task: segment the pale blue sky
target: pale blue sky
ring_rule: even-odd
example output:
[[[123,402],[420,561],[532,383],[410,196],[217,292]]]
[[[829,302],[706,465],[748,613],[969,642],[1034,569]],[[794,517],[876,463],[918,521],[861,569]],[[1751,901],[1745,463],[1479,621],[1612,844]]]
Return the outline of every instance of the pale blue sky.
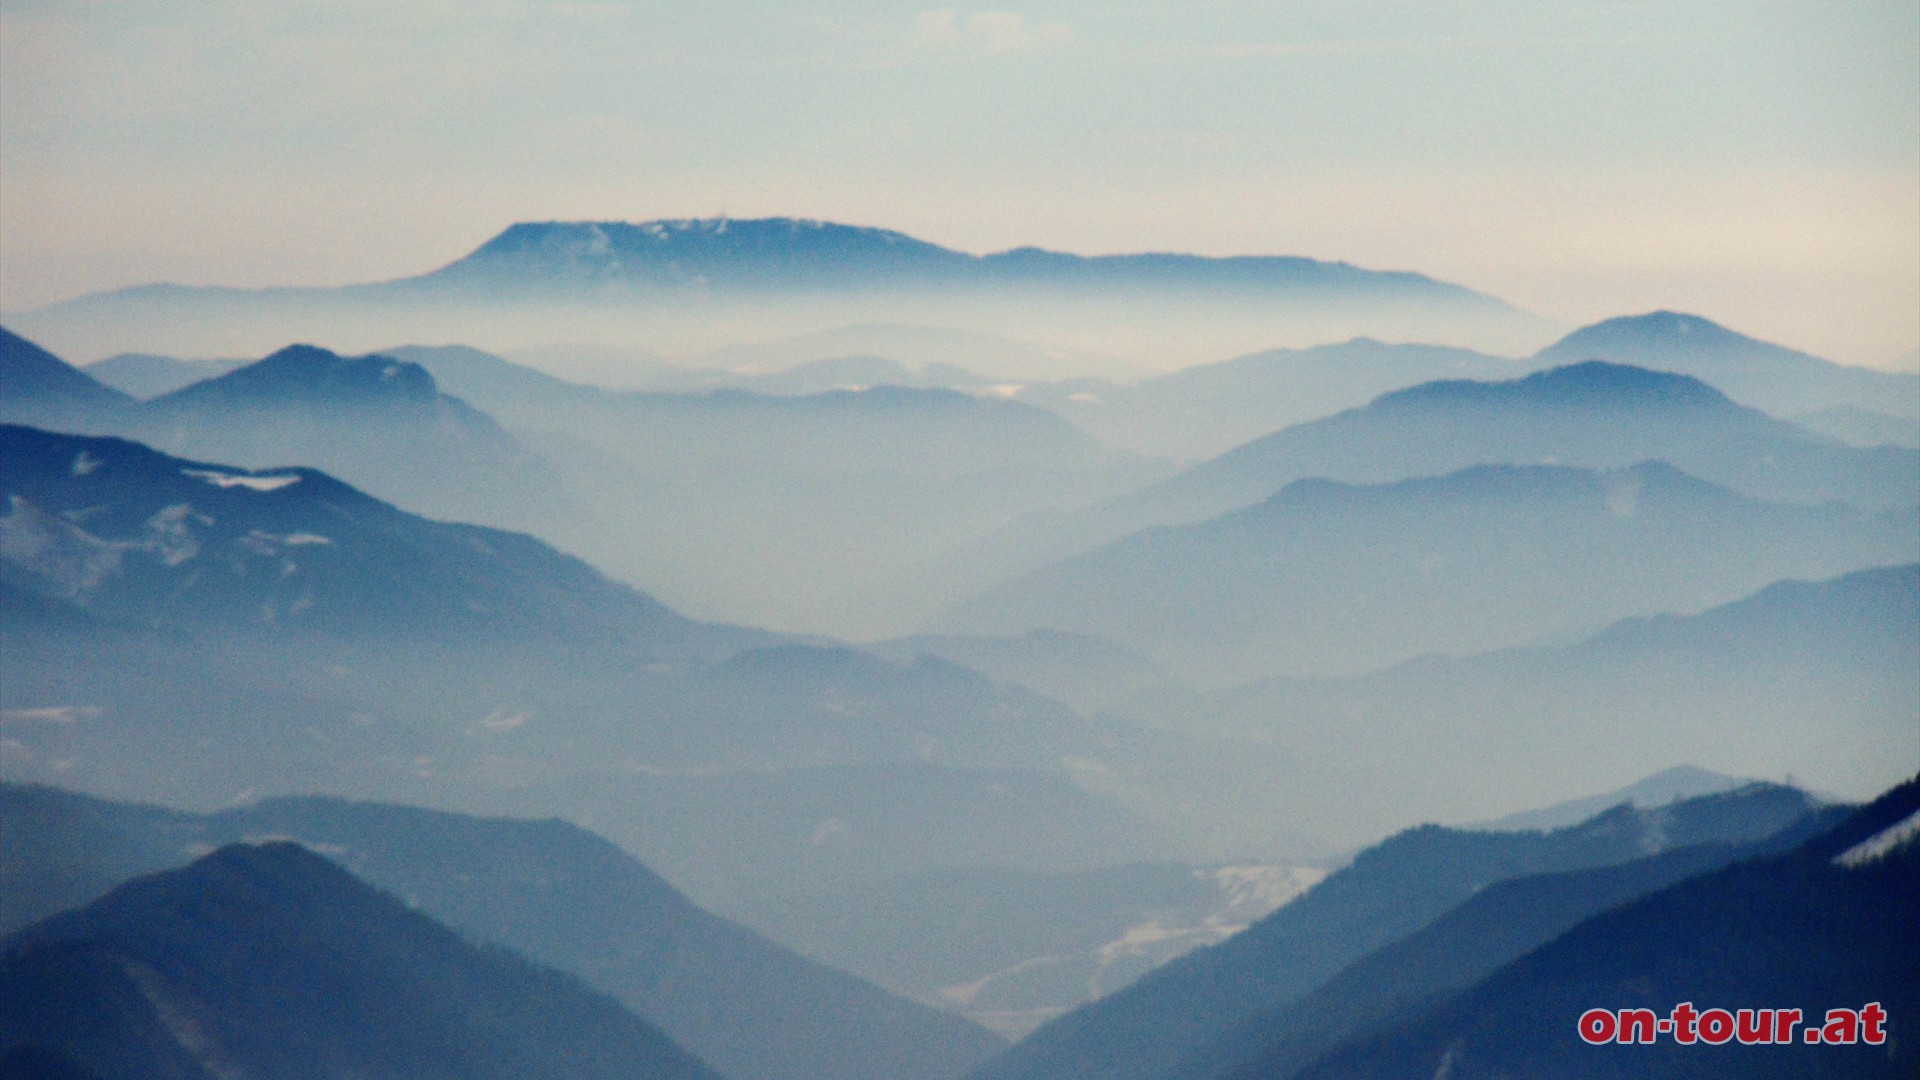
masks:
[[[515,219],[788,214],[884,225],[975,252],[1026,243],[1087,252],[1153,249],[1302,254],[1434,273],[1569,321],[1671,306],[1852,362],[1885,363],[1920,346],[1920,3],[1830,0],[1560,4],[1498,0],[1393,3],[1039,2],[952,8],[861,0],[660,4],[603,0],[303,0],[0,0],[0,308],[20,309],[88,290],[159,280],[228,284],[333,283],[401,276],[450,261]]]

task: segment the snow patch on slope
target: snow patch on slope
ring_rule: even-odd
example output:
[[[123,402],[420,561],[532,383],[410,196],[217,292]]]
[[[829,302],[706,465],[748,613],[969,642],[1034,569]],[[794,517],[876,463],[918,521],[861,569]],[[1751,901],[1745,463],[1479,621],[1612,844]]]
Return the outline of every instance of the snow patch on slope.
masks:
[[[182,469],[183,475],[199,478],[222,489],[242,487],[261,492],[269,492],[292,485],[301,479],[299,475],[258,476],[231,474],[210,470]]]

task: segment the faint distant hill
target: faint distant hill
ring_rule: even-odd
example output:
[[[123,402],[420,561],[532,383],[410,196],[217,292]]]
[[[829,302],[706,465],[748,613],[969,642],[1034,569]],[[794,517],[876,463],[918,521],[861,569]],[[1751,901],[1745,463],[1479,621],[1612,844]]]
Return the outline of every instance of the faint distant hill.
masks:
[[[1017,684],[1090,712],[1098,712],[1170,677],[1164,667],[1135,651],[1100,636],[1041,629],[1004,637],[924,634],[869,644],[868,649],[902,662],[923,655],[936,656],[1005,682]]]
[[[717,1075],[648,1024],[575,980],[500,950],[484,950],[296,844],[229,845],[188,866],[133,880],[81,909],[53,917],[0,941],[0,1054],[37,1044],[105,1076],[205,1078],[243,1073],[319,1079],[347,1075],[403,1075],[427,1078],[610,1078],[710,1080]]]
[[[1340,678],[1270,680],[1192,700],[1171,696],[1143,705],[1144,714],[1269,740],[1289,756],[1296,770],[1274,797],[1275,810],[1299,827],[1361,840],[1413,812],[1440,820],[1482,820],[1519,803],[1558,803],[1570,784],[1646,774],[1676,761],[1705,761],[1721,772],[1778,778],[1790,774],[1814,789],[1854,794],[1899,780],[1913,761],[1913,719],[1920,705],[1920,565],[1856,571],[1827,581],[1782,581],[1732,603],[1695,614],[1628,619],[1578,643],[1462,657],[1425,657],[1390,669]],[[1481,828],[1545,825],[1583,805],[1577,801],[1550,814],[1491,822]]]
[[[1662,310],[1644,315],[1614,318],[1577,330],[1532,358],[1540,365],[1559,365],[1597,359],[1686,374],[1705,381],[1741,403],[1782,417],[1849,406],[1915,420],[1920,418],[1920,375],[1840,365],[1818,357],[1741,335],[1698,316]]]
[[[1813,808],[1799,791],[1761,785],[1733,795],[1694,800],[1657,812],[1621,808],[1567,829],[1546,833],[1481,833],[1427,826],[1407,830],[1356,855],[1353,862],[1234,938],[1175,960],[1120,992],[1062,1016],[973,1073],[976,1080],[1152,1080],[1173,1075],[1180,1062],[1259,1014],[1297,1000],[1346,965],[1422,927],[1494,882],[1529,875],[1594,869],[1702,843],[1741,843],[1761,839],[1804,819]]]
[[[1749,499],[1658,462],[1605,472],[1552,466],[1478,466],[1440,477],[1369,486],[1303,479],[1253,507],[1197,524],[1150,530],[1014,580],[956,608],[945,625],[972,634],[1016,634],[1040,628],[1104,635],[1192,677],[1218,683],[1281,674],[1343,674],[1396,663],[1427,652],[1468,653],[1589,634],[1619,617],[1726,603],[1784,577],[1819,577],[1920,557],[1920,533],[1913,510],[1866,513],[1841,504],[1806,506]]]
[[[1009,396],[995,380],[954,365],[935,363],[919,367],[881,356],[854,354],[810,360],[772,371],[712,369],[692,369],[663,374],[648,381],[647,389],[655,391],[686,392],[728,387],[762,393],[795,396],[843,390],[862,390],[877,386],[894,386],[927,389],[944,389]]]
[[[1866,507],[1909,506],[1920,487],[1920,453],[1892,450],[1864,451],[1834,442],[1737,404],[1697,378],[1607,362],[1587,361],[1503,381],[1445,380],[1384,394],[1369,405],[1255,440],[1173,478],[1145,497],[1172,512],[1206,508],[1216,512],[1263,498],[1291,481],[1315,476],[1352,482],[1380,482],[1447,472],[1474,464],[1550,464],[1611,469],[1650,459],[1664,460],[1689,473],[1757,498],[1814,502],[1839,498]]]
[[[1365,337],[1338,344],[1265,351],[1124,384],[1104,379],[1085,378],[1026,386],[1019,398],[1051,408],[1109,442],[1141,452],[1193,460],[1208,458],[1286,427],[1311,421],[1363,404],[1388,391],[1442,379],[1499,379],[1521,375],[1523,363],[1465,349],[1415,344],[1389,344]]]
[[[863,322],[821,330],[726,345],[688,357],[684,363],[695,369],[717,369],[750,374],[771,374],[818,362],[864,356],[881,358],[920,374],[934,386],[933,376],[951,377],[961,373],[997,384],[1060,378],[1099,370],[1112,377],[1138,369],[1138,362],[1113,355],[1068,347],[1041,339],[1014,338],[1004,333],[892,322]]]
[[[1785,854],[1735,863],[1598,913],[1459,994],[1405,1001],[1397,1011],[1303,1070],[1262,1055],[1232,1077],[1394,1080],[1446,1075],[1466,1080],[1523,1075],[1551,1080],[1697,1077],[1707,1062],[1715,1073],[1767,1079],[1806,1076],[1889,1077],[1913,1075],[1920,1053],[1903,1029],[1920,1005],[1920,985],[1912,978],[1912,958],[1920,952],[1920,926],[1907,911],[1920,886],[1920,850],[1913,825],[1920,808],[1920,783],[1908,780],[1830,830]],[[1804,1013],[1792,1045],[1682,1045],[1670,1035],[1659,1035],[1652,1046],[1589,1046],[1568,1035],[1581,1014],[1599,1002],[1619,1002],[1606,1008],[1649,1007],[1660,1017],[1680,1001],[1734,1010],[1747,999]],[[1832,1007],[1856,1008],[1877,1001],[1889,1016],[1883,1045],[1810,1045],[1800,1036],[1819,1027]]]
[[[1642,808],[1660,806],[1686,799],[1732,790],[1752,781],[1748,778],[1732,777],[1694,766],[1682,765],[1663,770],[1627,786],[1608,792],[1533,810],[1520,812],[1467,826],[1479,830],[1548,830],[1572,825],[1606,809],[1623,803]]]
[[[98,381],[139,399],[145,400],[164,395],[201,381],[222,375],[244,365],[246,360],[186,360],[144,353],[122,353],[84,366],[85,373]]]
[[[0,832],[13,856],[0,871],[0,933],[89,900],[129,877],[181,865],[195,850],[268,836],[297,840],[471,939],[507,947],[583,978],[710,1063],[738,1080],[930,1080],[957,1075],[1001,1046],[984,1031],[940,1011],[904,1001],[841,972],[814,963],[697,907],[672,886],[607,841],[563,822],[484,818],[324,798],[278,799],[203,816],[95,799],[46,788],[0,786]]]
[[[578,513],[543,523],[542,535],[705,616],[843,636],[875,636],[912,627],[948,598],[914,577],[919,564],[939,552],[1044,507],[1096,502],[1163,475],[1165,468],[1104,446],[1053,412],[1018,401],[935,386],[875,384],[800,394],[813,377],[803,375],[777,393],[731,386],[704,390],[621,392],[569,382],[472,348],[402,347],[394,355],[423,366],[443,385],[500,419],[560,472]]]
[[[1790,419],[1806,429],[1861,447],[1888,445],[1920,449],[1920,418],[1899,416],[1850,406],[1841,406],[1830,409],[1796,415]]]
[[[1041,469],[1082,469],[1113,462],[1116,456],[1072,425],[1042,408],[936,386],[902,385],[879,380],[841,388],[808,390],[809,376],[797,376],[794,386],[751,390],[738,385],[683,391],[617,391],[566,381],[473,348],[408,346],[390,351],[404,363],[415,364],[464,397],[517,428],[565,433],[627,458],[634,466],[648,472],[777,461],[796,473],[824,473],[848,469],[948,475],[984,472],[1018,465]]]
[[[1869,508],[1912,506],[1920,486],[1920,451],[1890,447],[1857,449],[1736,404],[1705,383],[1689,377],[1593,360],[1501,381],[1442,380],[1384,394],[1367,405],[1260,437],[1148,487],[1079,511],[1033,516],[946,561],[949,574],[974,581],[1002,580],[1154,526],[1189,524],[1259,503],[1297,481],[1315,478],[1369,484],[1442,475],[1481,464],[1618,469],[1648,460],[1663,460],[1684,472],[1756,499],[1815,503],[1838,500]]]

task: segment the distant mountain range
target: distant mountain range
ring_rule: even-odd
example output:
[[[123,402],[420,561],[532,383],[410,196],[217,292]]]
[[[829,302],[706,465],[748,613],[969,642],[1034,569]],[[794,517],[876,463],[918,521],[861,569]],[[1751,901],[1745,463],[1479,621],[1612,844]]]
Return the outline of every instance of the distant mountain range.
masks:
[[[204,816],[96,799],[45,788],[0,785],[0,832],[13,856],[0,871],[0,935],[92,899],[129,877],[177,867],[199,850],[267,837],[296,840],[474,941],[505,947],[583,978],[735,1080],[937,1080],[958,1075],[1000,1047],[998,1041],[956,1017],[885,994],[876,987],[807,960],[702,909],[612,844],[564,822],[483,818],[323,798],[278,799]]]
[[[977,590],[987,581],[1007,580],[1152,527],[1195,523],[1262,502],[1298,480],[1317,479],[1372,484],[1448,474],[1477,465],[1552,465],[1612,470],[1655,459],[1755,499],[1816,503],[1838,500],[1869,508],[1911,507],[1920,488],[1920,451],[1892,446],[1859,449],[1741,406],[1692,377],[1590,360],[1503,381],[1442,380],[1384,394],[1367,405],[1260,437],[1152,485],[1082,510],[1036,514],[939,561],[939,575]]]
[[[1021,402],[943,388],[878,385],[793,395],[732,388],[681,392],[616,392],[566,382],[474,349],[409,347],[392,354],[427,367],[443,385],[496,415],[559,470],[580,513],[548,521],[541,532],[571,550],[704,614],[804,631],[865,637],[912,627],[945,600],[910,582],[918,565],[931,555],[1047,506],[1095,502],[1166,474],[1164,466],[1111,451],[1052,412]]]
[[[976,1080],[1148,1080],[1183,1075],[1183,1065],[1258,1016],[1300,1000],[1339,970],[1425,926],[1494,882],[1531,875],[1564,873],[1617,865],[1702,844],[1723,845],[1715,858],[1722,864],[1745,853],[1740,848],[1806,822],[1815,809],[1804,795],[1791,789],[1760,785],[1739,792],[1693,800],[1654,812],[1617,808],[1572,828],[1546,833],[1477,833],[1423,825],[1370,848],[1294,901],[1222,944],[1191,953],[1143,977],[1130,987],[1052,1022],[973,1073]]]
[[[1373,486],[1300,479],[1254,507],[1200,523],[1147,531],[1000,586],[956,609],[947,625],[972,633],[1011,634],[1042,628],[1104,635],[1194,678],[1218,684],[1280,674],[1341,674],[1386,666],[1429,652],[1469,653],[1589,634],[1617,618],[1666,610],[1695,610],[1734,599],[1784,577],[1818,577],[1920,557],[1920,521],[1913,510],[1868,514],[1841,505],[1801,506],[1747,499],[1658,463],[1605,472],[1554,466],[1478,466],[1440,477]]]
[[[1920,705],[1920,565],[1863,570],[1826,581],[1788,581],[1701,614],[1628,619],[1582,642],[1461,657],[1427,657],[1382,671],[1338,678],[1272,680],[1198,697],[1173,692],[1138,703],[1138,712],[1166,723],[1269,741],[1292,762],[1285,783],[1275,783],[1271,809],[1297,827],[1358,842],[1413,814],[1438,820],[1477,821],[1514,807],[1563,802],[1572,775],[1623,779],[1666,768],[1673,761],[1707,761],[1726,773],[1778,777],[1790,773],[1817,790],[1893,784],[1915,766],[1914,719]]]
[[[185,868],[136,879],[76,911],[54,916],[0,941],[0,1056],[34,1050],[108,1077],[137,1076],[206,1080],[239,1074],[318,1080],[345,1075],[445,1078],[717,1080],[718,1075],[613,1001],[570,978],[497,950],[483,950],[296,844],[226,846]]]
[[[1691,798],[1732,790],[1752,781],[1692,766],[1683,765],[1661,770],[1632,784],[1602,794],[1577,798],[1553,805],[1507,815],[1466,827],[1481,830],[1550,830],[1576,824],[1606,809],[1623,803],[1642,808],[1657,807]]]
[[[1557,465],[1613,469],[1653,458],[1757,498],[1811,502],[1839,499],[1872,508],[1911,505],[1920,484],[1920,452],[1850,448],[1737,404],[1694,377],[1599,361],[1587,361],[1503,381],[1446,380],[1384,394],[1367,406],[1276,432],[1193,468],[1141,497],[1170,518],[1227,510],[1266,497],[1292,481],[1312,477],[1364,483],[1437,475],[1476,464]]]
[[[757,328],[746,339],[814,333],[850,324],[909,323],[1020,337],[1036,337],[1089,352],[1135,354],[1142,360],[1163,346],[1228,354],[1220,342],[1244,343],[1238,351],[1276,340],[1325,340],[1373,331],[1408,339],[1475,337],[1498,343],[1544,340],[1552,324],[1480,292],[1415,273],[1289,256],[1206,257],[1175,252],[1084,256],[1025,247],[983,256],[952,250],[885,229],[786,218],[640,221],[519,222],[437,271],[391,281],[329,288],[223,288],[154,284],[95,294],[7,317],[20,328],[68,353],[102,356],[131,350],[226,356],[285,340],[390,341],[511,340],[642,342],[659,351],[696,353],[739,343],[741,336],[715,336],[712,313],[730,312],[726,321]]]
[[[893,291],[984,286],[1017,289],[1172,289],[1301,299],[1370,294],[1509,310],[1495,299],[1415,273],[1370,271],[1347,264],[1296,257],[1256,256],[1217,258],[1165,253],[1089,257],[1025,247],[981,257],[945,248],[891,230],[788,218],[746,219],[717,218],[621,222],[526,222],[515,224],[453,263],[421,276],[341,291],[389,296],[452,293],[487,299],[561,296],[585,300],[628,289],[630,298],[664,300],[676,294],[860,289]],[[97,308],[119,297],[147,298],[170,286],[150,286],[68,301],[75,309]]]
[[[357,358],[297,345],[217,375],[214,363],[179,364],[210,376],[142,403],[115,393],[19,338],[34,371],[0,384],[0,415],[23,423],[134,438],[184,456],[267,467],[296,463],[321,468],[416,513],[528,531],[711,617],[844,633],[910,627],[947,597],[927,598],[896,583],[927,555],[1055,502],[1086,503],[1126,490],[1166,470],[1111,451],[1046,409],[942,388],[878,386],[793,395],[724,389],[681,393],[619,393],[565,381],[471,348],[409,347]],[[28,392],[49,370],[77,399]]]
[[[1274,431],[1360,406],[1383,394],[1429,382],[1466,380],[1495,381],[1596,360],[1689,376],[1707,383],[1737,402],[1859,446],[1920,445],[1920,374],[1885,372],[1839,364],[1736,333],[1699,317],[1664,311],[1611,319],[1577,330],[1525,360],[1513,360],[1464,349],[1412,344],[1388,344],[1366,338],[1303,349],[1266,351],[1128,383],[1093,378],[1035,383],[1022,388],[1020,398],[1048,406],[1113,444],[1146,453],[1205,459]]]

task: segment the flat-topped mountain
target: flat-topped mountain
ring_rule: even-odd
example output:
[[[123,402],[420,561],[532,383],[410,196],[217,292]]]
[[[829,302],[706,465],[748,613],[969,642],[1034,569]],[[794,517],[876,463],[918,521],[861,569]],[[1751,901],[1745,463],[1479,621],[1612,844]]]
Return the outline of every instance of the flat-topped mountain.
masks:
[[[187,867],[133,880],[84,908],[52,917],[0,942],[0,1055],[35,1044],[104,1075],[196,1080],[239,1074],[317,1080],[348,1075],[517,1080],[718,1080],[717,1074],[607,996],[501,950],[480,948],[295,843],[226,846]]]
[[[980,256],[941,247],[891,230],[792,218],[740,219],[717,218],[620,222],[530,222],[515,224],[462,259],[407,284],[433,288],[472,286],[530,292],[612,286],[639,286],[719,292],[734,290],[879,288],[894,290],[980,286],[1215,290],[1274,294],[1369,293],[1502,308],[1498,300],[1418,274],[1367,270],[1345,263],[1284,256],[1207,257],[1170,253],[1085,256],[1026,247]]]
[[[22,330],[70,353],[100,356],[128,350],[227,356],[287,340],[422,341],[562,341],[633,346],[684,355],[861,324],[905,324],[1047,341],[1056,346],[1166,367],[1172,353],[1197,362],[1292,342],[1341,340],[1363,333],[1403,340],[1470,341],[1505,351],[1535,348],[1560,328],[1484,293],[1417,273],[1288,255],[1206,256],[1173,252],[1083,255],[1024,247],[979,256],[884,229],[788,218],[648,220],[519,222],[440,268],[388,281],[321,288],[224,288],[150,284],[87,295],[12,316]]]

